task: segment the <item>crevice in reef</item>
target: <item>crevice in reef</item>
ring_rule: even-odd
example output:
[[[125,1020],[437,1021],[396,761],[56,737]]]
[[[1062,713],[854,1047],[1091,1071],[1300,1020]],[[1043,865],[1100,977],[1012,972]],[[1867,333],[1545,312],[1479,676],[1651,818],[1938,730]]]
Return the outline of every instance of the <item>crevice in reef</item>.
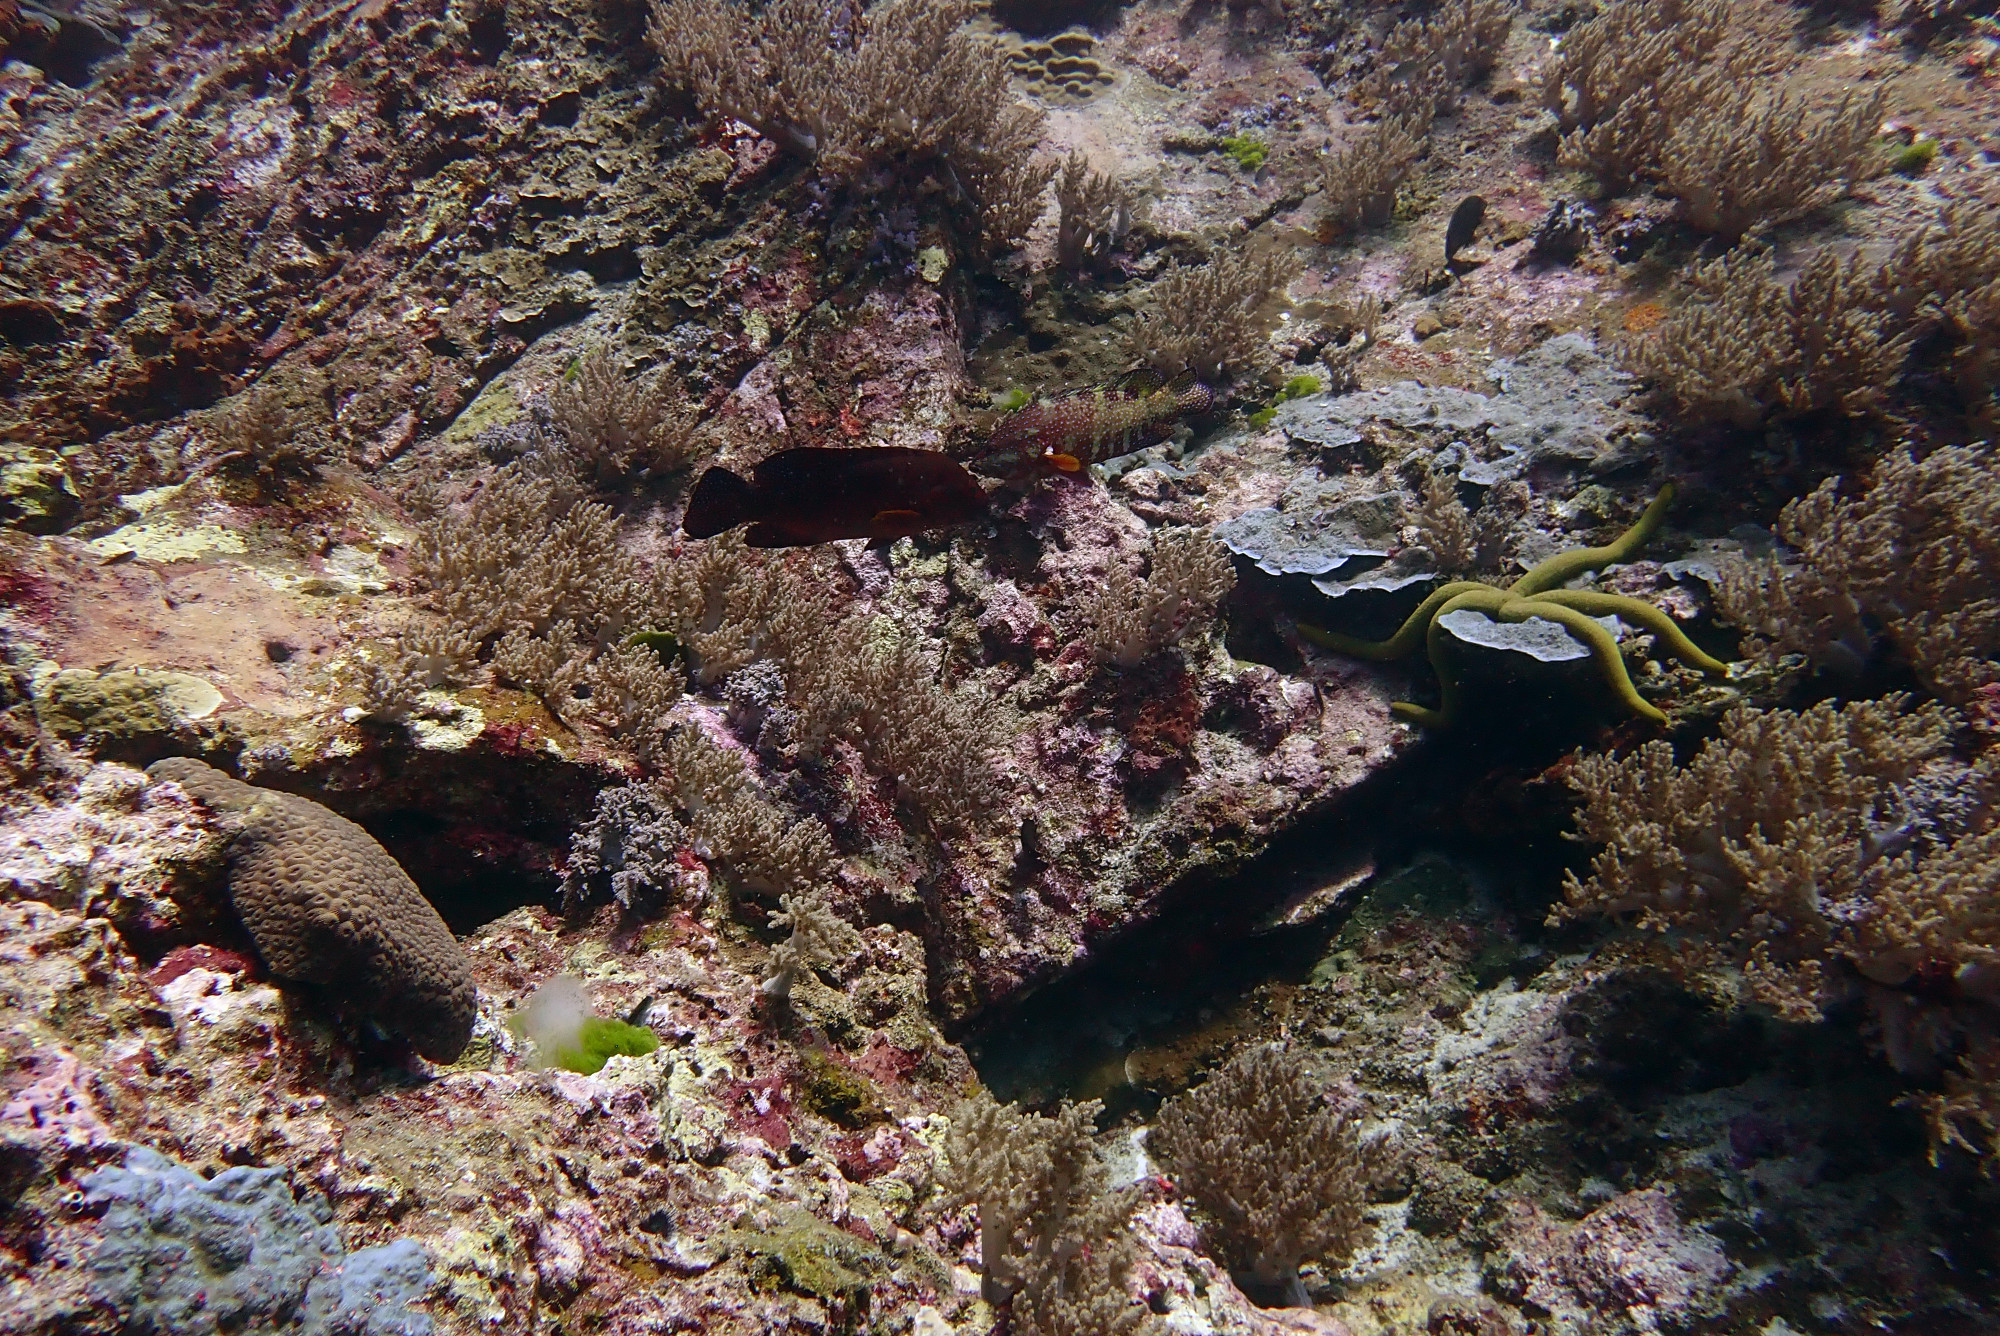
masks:
[[[1525,789],[1574,742],[1574,726],[1537,731],[1516,725],[1440,739],[1406,753],[1325,811],[1300,823],[1234,871],[1208,874],[1160,898],[1156,914],[1130,931],[1098,946],[1086,963],[966,1025],[960,1039],[995,1095],[1041,1107],[1063,1099],[1102,1098],[1107,1123],[1132,1112],[1147,1116],[1189,1071],[1177,1062],[1178,1080],[1151,1083],[1130,1065],[1140,1053],[1220,1052],[1259,1025],[1249,1014],[1262,990],[1292,988],[1306,981],[1358,907],[1379,887],[1440,856],[1465,861],[1480,875],[1491,910],[1517,918],[1516,932],[1538,935],[1547,891],[1574,850],[1558,837],[1568,798],[1560,789],[1530,798]]]

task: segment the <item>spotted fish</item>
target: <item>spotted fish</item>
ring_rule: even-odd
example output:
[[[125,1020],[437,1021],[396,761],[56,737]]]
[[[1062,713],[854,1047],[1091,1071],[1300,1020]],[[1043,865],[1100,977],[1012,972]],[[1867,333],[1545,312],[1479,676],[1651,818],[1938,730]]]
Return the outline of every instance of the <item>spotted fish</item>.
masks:
[[[1100,460],[1127,453],[1165,438],[1179,418],[1207,411],[1214,403],[1213,391],[1187,372],[1166,383],[1152,372],[1140,372],[1113,387],[1094,388],[1028,404],[1001,418],[986,446],[972,461],[973,469],[988,476],[1017,479],[1043,469],[1074,475]]]

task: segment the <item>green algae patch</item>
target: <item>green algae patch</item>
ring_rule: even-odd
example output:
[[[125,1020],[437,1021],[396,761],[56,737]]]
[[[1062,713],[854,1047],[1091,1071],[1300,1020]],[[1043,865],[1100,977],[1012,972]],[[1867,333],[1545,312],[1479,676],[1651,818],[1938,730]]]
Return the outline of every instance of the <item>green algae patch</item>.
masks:
[[[763,1291],[786,1289],[841,1307],[850,1323],[867,1313],[872,1277],[888,1272],[889,1260],[877,1248],[804,1212],[794,1210],[766,1229],[733,1229],[722,1235],[721,1244],[742,1258],[752,1285]]]
[[[1269,144],[1250,135],[1225,136],[1217,142],[1217,148],[1236,163],[1239,168],[1247,172],[1255,172],[1265,164],[1269,155]]]
[[[882,1102],[880,1088],[870,1079],[822,1051],[806,1048],[800,1055],[803,1078],[800,1101],[803,1106],[845,1128],[853,1130],[883,1121],[889,1116]]]
[[[600,1071],[611,1056],[644,1056],[659,1048],[659,1039],[650,1029],[600,1017],[591,1017],[583,1020],[578,1043],[559,1048],[550,1055],[551,1064],[583,1075],[593,1075]]]

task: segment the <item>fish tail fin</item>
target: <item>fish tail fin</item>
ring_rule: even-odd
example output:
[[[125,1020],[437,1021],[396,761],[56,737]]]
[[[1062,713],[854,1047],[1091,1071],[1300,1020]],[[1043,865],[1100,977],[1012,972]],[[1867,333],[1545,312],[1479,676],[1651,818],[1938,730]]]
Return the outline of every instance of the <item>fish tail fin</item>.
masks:
[[[751,483],[726,468],[712,467],[703,473],[692,492],[681,526],[687,536],[698,539],[709,538],[751,520],[756,493]]]

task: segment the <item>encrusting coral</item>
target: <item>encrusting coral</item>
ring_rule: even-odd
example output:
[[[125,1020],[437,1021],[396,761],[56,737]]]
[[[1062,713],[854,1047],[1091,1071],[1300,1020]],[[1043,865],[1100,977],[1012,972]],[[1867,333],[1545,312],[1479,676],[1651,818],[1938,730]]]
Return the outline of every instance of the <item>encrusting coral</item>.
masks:
[[[1282,1047],[1271,1043],[1246,1050],[1200,1086],[1164,1104],[1147,1145],[1170,1168],[1185,1193],[1212,1224],[1204,1236],[1232,1266],[1253,1276],[1261,1285],[1283,1290],[1287,1306],[1311,1306],[1297,1269],[1305,1259],[1341,1262],[1360,1244],[1370,1228],[1363,1210],[1369,1173],[1353,1110],[1328,1103],[1327,1091]]]
[[[1634,689],[1616,639],[1594,618],[1610,615],[1626,618],[1656,635],[1667,650],[1686,664],[1708,674],[1726,672],[1726,666],[1694,645],[1665,612],[1650,603],[1629,596],[1563,589],[1561,585],[1587,572],[1629,559],[1658,528],[1673,497],[1674,487],[1666,486],[1631,528],[1609,545],[1565,551],[1542,562],[1504,589],[1478,581],[1451,581],[1433,592],[1387,641],[1371,642],[1300,623],[1300,633],[1315,644],[1345,654],[1382,662],[1407,657],[1422,641],[1439,680],[1442,703],[1437,711],[1402,701],[1391,706],[1397,716],[1431,727],[1445,727],[1459,719],[1463,702],[1448,636],[1439,619],[1461,610],[1477,611],[1504,623],[1540,618],[1557,623],[1588,647],[1605,683],[1627,709],[1658,724],[1667,717]]]
[[[312,800],[243,783],[195,759],[174,757],[154,763],[147,772],[154,781],[172,781],[215,812],[233,835],[228,851],[230,898],[265,962],[280,978],[326,986],[384,1029],[407,1036],[421,1055],[441,1063],[456,1060],[470,1039],[477,1002],[471,966],[446,924],[392,857],[362,828]]]
[[[294,1192],[284,1169],[232,1165],[207,1179],[146,1146],[133,1146],[121,1167],[101,1168],[80,1178],[83,1200],[102,1214],[102,1240],[89,1262],[92,1295],[119,1315],[122,1330],[170,1332],[291,1332],[301,1336],[429,1336],[433,1319],[408,1305],[421,1300],[434,1280],[423,1248],[407,1239],[347,1252],[329,1202],[316,1191]]]

